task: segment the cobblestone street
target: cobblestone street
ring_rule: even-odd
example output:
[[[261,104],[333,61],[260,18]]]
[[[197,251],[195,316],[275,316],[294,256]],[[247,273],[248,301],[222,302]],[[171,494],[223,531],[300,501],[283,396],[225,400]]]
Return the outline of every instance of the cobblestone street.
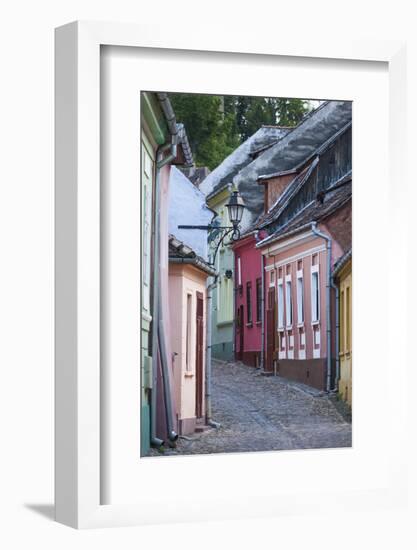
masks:
[[[239,363],[228,363],[213,361],[212,398],[213,419],[222,425],[219,429],[211,428],[179,440],[176,448],[165,451],[166,455],[213,453],[341,447],[351,446],[352,432],[351,424],[339,410],[335,397],[330,398],[315,389],[291,382],[279,377],[264,376],[257,370]],[[157,451],[151,451],[154,456]]]

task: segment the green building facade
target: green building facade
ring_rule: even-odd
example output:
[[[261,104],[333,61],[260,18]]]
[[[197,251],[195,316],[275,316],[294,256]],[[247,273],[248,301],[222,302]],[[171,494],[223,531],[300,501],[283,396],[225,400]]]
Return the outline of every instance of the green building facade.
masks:
[[[141,456],[147,455],[150,447],[150,419],[151,413],[150,408],[152,384],[152,355],[151,345],[152,301],[153,291],[152,284],[153,214],[153,206],[155,186],[156,158],[157,147],[166,142],[168,135],[168,130],[165,119],[156,94],[144,92],[141,96],[141,204],[142,226],[142,248],[141,315],[141,365],[140,369],[141,413],[141,432],[140,436],[141,444]]]
[[[212,357],[222,360],[233,360],[234,354],[233,341],[234,343],[234,322],[233,307],[234,295],[233,282],[234,254],[230,246],[223,243],[220,247],[217,254],[215,267],[218,274],[217,284],[213,290],[212,295]],[[207,203],[210,208],[216,212],[218,216],[217,220],[221,226],[231,226],[226,205],[229,200],[232,189],[231,185],[227,185],[207,196]]]

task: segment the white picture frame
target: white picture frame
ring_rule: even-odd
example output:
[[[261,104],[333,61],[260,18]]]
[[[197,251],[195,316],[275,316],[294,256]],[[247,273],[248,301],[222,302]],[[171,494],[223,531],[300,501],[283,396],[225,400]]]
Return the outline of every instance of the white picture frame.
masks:
[[[101,312],[100,193],[100,46],[117,46],[217,53],[215,55],[246,54],[261,56],[286,56],[299,59],[319,59],[382,62],[388,64],[389,94],[389,147],[391,186],[404,187],[405,116],[403,110],[405,90],[405,43],[383,40],[330,42],[297,37],[291,40],[265,34],[257,37],[256,43],[249,45],[244,32],[212,33],[199,28],[184,34],[165,26],[152,27],[111,23],[76,22],[56,29],[56,363],[56,521],[78,528],[130,525],[168,521],[249,517],[294,512],[304,513],[313,508],[317,511],[325,507],[327,490],[304,492],[294,491],[275,499],[273,491],[268,494],[248,492],[242,500],[242,494],[220,494],[215,502],[209,499],[186,514],[180,498],[150,497],[147,505],[132,503],[102,504],[103,437],[101,420],[107,413],[101,404],[100,351]],[[404,500],[406,479],[399,466],[405,461],[402,434],[398,433],[390,448],[386,469],[386,483],[380,488],[364,488],[355,495],[342,491],[336,494],[337,502],[346,508],[392,505]],[[406,375],[405,350],[397,355],[399,394],[390,398],[390,407],[398,405]],[[394,320],[405,313],[404,299],[388,304]],[[404,417],[404,409],[399,406],[389,430],[399,426]],[[401,273],[402,249],[393,249],[393,264]],[[403,230],[400,223],[392,238],[398,238]],[[396,336],[401,337],[394,324],[389,325]],[[205,463],[214,457],[204,457]]]

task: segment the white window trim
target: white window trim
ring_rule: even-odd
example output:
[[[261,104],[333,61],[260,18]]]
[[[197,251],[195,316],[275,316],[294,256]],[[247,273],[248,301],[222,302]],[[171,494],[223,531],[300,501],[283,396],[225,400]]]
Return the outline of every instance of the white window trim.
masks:
[[[303,270],[297,270],[297,286],[296,290],[297,300],[297,327],[300,327],[304,325],[304,287]],[[299,294],[299,283],[301,280],[301,300]],[[300,314],[301,311],[301,316]]]
[[[284,291],[283,280],[284,279],[280,278],[277,283],[277,293],[278,315],[278,321],[277,319],[278,326],[278,330],[280,331],[284,330],[284,300],[285,302]],[[280,287],[282,290],[282,302],[280,305]]]
[[[242,285],[241,272],[241,259],[239,256],[237,260],[238,264],[238,285],[240,286]]]
[[[285,318],[286,328],[288,329],[292,328],[293,324],[293,313],[292,286],[292,282],[291,275],[286,275],[285,278]],[[288,296],[287,283],[290,283],[290,286],[291,290],[289,294],[289,299],[288,301]],[[290,309],[291,317],[291,323],[288,323],[288,315]]]
[[[311,322],[312,326],[320,324],[321,311],[320,302],[321,297],[320,286],[319,265],[311,265],[311,290],[310,294],[311,302]],[[317,273],[318,303],[317,311],[318,309],[318,316],[315,320],[313,315],[314,311],[313,292],[313,273]]]
[[[273,270],[269,270],[271,271],[270,274],[269,283],[269,287],[275,287],[276,281],[276,273],[274,268]],[[274,274],[274,281],[270,280],[272,279],[272,274]]]

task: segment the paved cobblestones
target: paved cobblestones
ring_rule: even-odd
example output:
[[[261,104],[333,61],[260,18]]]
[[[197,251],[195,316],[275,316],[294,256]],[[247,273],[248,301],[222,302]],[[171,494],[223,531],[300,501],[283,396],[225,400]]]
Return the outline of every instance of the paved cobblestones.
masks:
[[[180,438],[176,448],[167,450],[164,454],[192,454],[274,450],[343,447],[351,446],[352,431],[350,422],[344,418],[335,405],[333,399],[319,391],[291,382],[279,377],[261,375],[259,371],[239,363],[228,363],[213,361],[212,398],[213,419],[222,425],[219,429],[212,428],[185,438]]]

